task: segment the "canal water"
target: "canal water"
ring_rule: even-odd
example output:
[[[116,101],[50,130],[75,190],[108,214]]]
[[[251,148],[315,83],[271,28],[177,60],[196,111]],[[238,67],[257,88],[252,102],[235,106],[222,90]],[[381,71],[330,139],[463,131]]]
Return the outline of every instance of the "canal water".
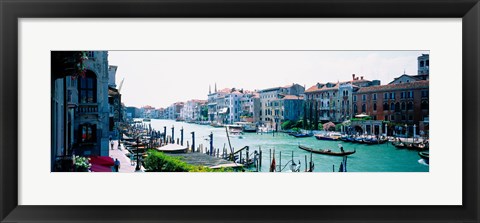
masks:
[[[275,159],[277,166],[280,162],[280,151],[281,153],[281,162],[282,166],[286,165],[292,158],[292,150],[293,152],[293,159],[297,165],[300,160],[301,171],[305,171],[305,155],[307,158],[307,166],[310,159],[310,153],[306,151],[299,149],[297,145],[301,145],[317,149],[329,149],[339,152],[338,144],[342,145],[345,151],[352,151],[356,148],[356,153],[348,156],[347,163],[347,172],[429,172],[429,167],[420,158],[417,151],[402,149],[398,149],[389,143],[374,145],[353,144],[340,141],[328,141],[318,140],[314,137],[302,138],[296,138],[283,133],[269,134],[245,133],[242,138],[230,137],[231,146],[237,151],[245,146],[249,146],[250,154],[255,150],[262,149],[262,163],[261,172],[269,172],[270,156],[270,151],[275,150]],[[152,119],[150,123],[153,129],[163,132],[165,125],[167,128],[167,136],[170,136],[172,131],[171,127],[174,126],[174,138],[180,138],[180,130],[183,126],[184,132],[184,146],[188,141],[190,146],[192,142],[192,136],[190,132],[195,132],[195,143],[197,148],[202,143],[204,148],[209,148],[209,134],[213,132],[213,141],[214,147],[220,149],[220,154],[224,147],[229,149],[225,128],[215,128],[208,125],[201,125],[182,122],[177,122],[173,120],[166,120]],[[312,154],[312,158],[314,163],[314,172],[332,172],[334,167],[336,173],[342,161],[343,157],[338,157],[319,154]],[[289,166],[284,169],[284,171],[289,170]],[[243,157],[245,157],[245,152],[243,151]]]

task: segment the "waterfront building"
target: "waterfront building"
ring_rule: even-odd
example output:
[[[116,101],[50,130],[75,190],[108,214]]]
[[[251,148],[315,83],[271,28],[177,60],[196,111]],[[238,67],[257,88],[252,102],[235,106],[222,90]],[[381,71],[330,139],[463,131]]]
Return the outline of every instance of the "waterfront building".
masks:
[[[354,94],[358,100],[354,100],[354,114],[365,114],[369,116],[374,120],[388,121],[394,123],[406,124],[412,128],[413,124],[417,126],[417,133],[420,131],[428,132],[427,124],[428,126],[429,112],[429,80],[422,80],[413,82],[393,84],[384,85],[360,88]],[[413,132],[413,128],[409,131]]]
[[[242,112],[241,105],[240,101],[244,94],[243,95],[243,90],[238,90],[234,88],[232,88],[230,93],[227,93],[224,97],[224,101],[225,107],[223,108],[227,108],[226,111],[224,122],[224,124],[232,124],[236,122],[240,121],[240,116]]]
[[[78,107],[76,108],[74,126],[74,134],[78,137],[73,147],[75,154],[86,156],[91,155],[108,156],[109,152],[109,121],[108,86],[109,80],[108,51],[87,51],[88,58],[85,62],[86,69],[85,76],[77,78],[78,100]]]
[[[132,118],[138,118],[142,117],[140,115],[140,109],[135,107],[126,107],[126,111],[127,117],[134,119]]]
[[[192,121],[201,121],[203,120],[202,115],[202,108],[206,105],[207,101],[205,100],[194,99],[187,101],[184,106],[181,110],[180,114],[181,119],[182,119],[189,122]]]
[[[357,99],[352,93],[360,88],[380,85],[380,80],[375,80],[371,81],[366,79],[362,76],[358,77],[354,74],[352,74],[352,80],[341,82],[336,82],[318,83],[309,88],[305,92],[305,97],[308,115],[309,119],[317,119],[321,122],[326,122],[330,121],[335,122],[342,122],[351,119],[353,114],[352,109],[352,102]]]
[[[247,122],[255,123],[259,123],[260,117],[259,118],[260,108],[260,100],[259,93],[257,92],[244,91],[244,95],[243,96],[240,100],[241,113],[240,116],[240,121]]]
[[[304,93],[305,89],[303,86],[294,83],[294,84],[282,87],[278,87],[265,89],[259,91],[260,103],[259,120],[260,124],[276,130],[281,130],[281,124],[285,121],[284,116],[285,109],[284,102],[283,98],[288,95],[296,96],[300,96]],[[295,108],[300,110],[303,108]]]

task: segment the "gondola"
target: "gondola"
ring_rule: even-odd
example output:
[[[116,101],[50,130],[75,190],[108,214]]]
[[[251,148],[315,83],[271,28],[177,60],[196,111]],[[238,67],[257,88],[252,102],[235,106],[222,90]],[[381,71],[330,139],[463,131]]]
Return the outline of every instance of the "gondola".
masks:
[[[429,152],[420,152],[418,153],[421,158],[424,159],[427,164],[429,163]]]
[[[339,156],[347,156],[355,153],[356,151],[357,150],[352,151],[340,152],[333,152],[329,150],[315,150],[311,148],[299,145],[299,148],[303,150],[305,150],[309,152],[326,155]]]

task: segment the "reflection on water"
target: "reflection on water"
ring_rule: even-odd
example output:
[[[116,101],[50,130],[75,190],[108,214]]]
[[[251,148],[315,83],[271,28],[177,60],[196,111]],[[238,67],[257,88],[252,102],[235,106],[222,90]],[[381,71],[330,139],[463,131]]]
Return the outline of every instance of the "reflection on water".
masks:
[[[270,151],[275,150],[276,162],[278,165],[280,161],[279,155],[281,152],[281,162],[283,166],[292,159],[292,150],[293,152],[293,159],[297,164],[300,160],[302,172],[305,168],[305,156],[310,162],[310,153],[306,151],[299,149],[298,144],[317,149],[330,149],[333,151],[339,151],[338,146],[339,143],[343,145],[345,151],[350,151],[356,149],[356,153],[348,157],[347,164],[347,168],[348,172],[429,172],[429,166],[423,163],[419,162],[419,157],[416,151],[404,149],[398,149],[389,143],[378,145],[367,145],[347,143],[339,141],[321,141],[314,138],[316,137],[300,138],[295,138],[284,133],[270,134],[244,133],[242,138],[234,137],[230,137],[231,146],[236,150],[248,145],[250,148],[250,153],[261,148],[263,154],[261,171],[266,173],[269,169],[270,159]],[[184,145],[188,141],[191,146],[192,138],[190,132],[195,131],[195,142],[197,147],[202,143],[204,148],[209,146],[208,135],[213,132],[213,145],[217,149],[229,148],[225,128],[216,128],[206,125],[200,125],[181,122],[177,122],[173,120],[162,120],[152,119],[151,124],[153,129],[163,132],[164,126],[167,126],[167,135],[171,135],[171,127],[174,126],[174,134],[175,138],[180,138],[180,129],[184,127]],[[337,172],[343,157],[337,157],[318,154],[313,154],[312,156],[315,167],[314,172],[332,172],[334,164]]]

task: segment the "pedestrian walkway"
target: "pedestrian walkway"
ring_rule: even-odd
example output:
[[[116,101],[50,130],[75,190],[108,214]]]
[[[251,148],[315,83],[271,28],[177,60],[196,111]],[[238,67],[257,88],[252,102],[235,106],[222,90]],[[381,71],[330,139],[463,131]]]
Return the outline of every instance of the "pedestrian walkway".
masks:
[[[131,165],[131,159],[125,155],[129,152],[124,148],[123,144],[120,144],[118,140],[114,140],[113,139],[114,143],[113,149],[110,148],[109,152],[109,156],[113,158],[113,160],[117,159],[120,161],[120,165],[119,172],[135,172],[136,165]],[[144,168],[142,166],[140,171],[137,172],[144,172]]]

